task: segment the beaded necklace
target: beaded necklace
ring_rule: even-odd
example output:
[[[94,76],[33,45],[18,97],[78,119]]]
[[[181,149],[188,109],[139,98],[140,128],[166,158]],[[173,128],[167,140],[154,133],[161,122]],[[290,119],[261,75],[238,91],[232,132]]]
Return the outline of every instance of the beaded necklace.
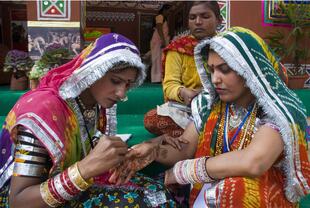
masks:
[[[238,142],[237,149],[241,149],[246,146],[250,143],[254,128],[257,112],[257,104],[255,103],[243,119],[237,130],[234,134],[229,143],[228,140],[228,132],[229,114],[229,104],[226,104],[225,115],[222,115],[221,118],[219,126],[217,138],[215,155],[218,155],[222,153],[222,152],[226,152],[230,151],[231,147],[236,139],[240,131],[241,131],[240,138]]]

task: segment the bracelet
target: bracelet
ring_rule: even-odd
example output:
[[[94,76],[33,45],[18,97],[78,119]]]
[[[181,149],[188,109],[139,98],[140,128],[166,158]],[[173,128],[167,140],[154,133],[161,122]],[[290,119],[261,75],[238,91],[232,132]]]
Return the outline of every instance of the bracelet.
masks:
[[[56,207],[70,200],[81,191],[84,191],[93,184],[93,179],[88,180],[86,181],[81,175],[78,169],[77,163],[74,164],[67,169],[61,173],[51,178],[44,182],[40,186],[40,193],[43,200],[48,206],[52,207]]]
[[[185,87],[181,86],[178,90],[177,94],[179,99],[182,101],[184,101],[184,99],[181,95],[181,89]]]
[[[208,174],[206,166],[206,163],[209,158],[210,157],[202,157],[200,158],[192,159],[181,161],[180,161],[174,165],[173,169],[173,173],[177,182],[180,184],[187,184],[192,183],[190,184],[201,183],[208,183],[213,181],[216,179],[211,178]]]
[[[70,179],[76,187],[78,189],[81,191],[85,191],[88,188],[93,184],[93,178],[92,178],[87,181],[82,177],[80,173],[76,162],[73,166],[70,166],[68,170],[68,174]]]
[[[40,193],[43,200],[48,206],[52,207],[56,207],[62,204],[60,203],[62,202],[57,201],[53,196],[50,191],[48,185],[48,181],[46,181],[40,184]]]
[[[215,179],[209,175],[208,171],[207,170],[207,160],[211,157],[209,156],[204,157],[206,158],[205,161],[205,166],[204,164],[205,169],[205,173],[210,180],[211,178],[211,181],[215,181],[217,179]]]

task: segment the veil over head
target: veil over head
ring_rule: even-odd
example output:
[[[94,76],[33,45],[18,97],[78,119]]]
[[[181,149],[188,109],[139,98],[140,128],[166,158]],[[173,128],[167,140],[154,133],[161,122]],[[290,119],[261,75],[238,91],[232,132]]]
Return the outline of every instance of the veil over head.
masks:
[[[112,70],[114,66],[122,67],[122,65],[138,69],[138,76],[136,80],[135,86],[138,86],[142,84],[146,76],[145,67],[141,60],[138,48],[127,38],[119,34],[113,33],[109,33],[100,37],[92,44],[86,48],[74,59],[68,63],[50,71],[40,80],[40,87],[51,87],[56,89],[61,97],[65,99],[77,97],[80,93],[99,79],[103,77],[107,71]]]
[[[221,33],[210,39],[206,39],[198,44],[195,49],[195,61],[205,92],[199,95],[192,103],[196,126],[201,129],[203,124],[209,115],[211,107],[219,98],[211,82],[211,77],[206,65],[209,49],[215,51],[231,68],[245,80],[247,86],[256,98],[257,103],[272,122],[278,126],[284,143],[284,157],[281,163],[281,167],[286,178],[285,189],[286,198],[292,202],[296,202],[303,196],[310,192],[309,183],[309,175],[305,174],[302,164],[308,162],[307,153],[307,146],[305,137],[306,119],[306,111],[303,104],[294,92],[287,88],[284,82],[279,77],[283,69],[281,65],[274,54],[265,42],[257,35],[253,32],[247,29],[239,27],[234,27],[223,33]]]

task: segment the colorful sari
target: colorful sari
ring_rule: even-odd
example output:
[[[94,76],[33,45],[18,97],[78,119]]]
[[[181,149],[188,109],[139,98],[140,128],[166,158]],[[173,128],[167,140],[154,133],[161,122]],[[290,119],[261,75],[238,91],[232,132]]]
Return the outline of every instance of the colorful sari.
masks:
[[[310,192],[310,168],[307,153],[307,146],[305,138],[306,118],[306,111],[302,103],[294,92],[287,88],[278,76],[283,69],[270,49],[263,40],[250,30],[239,27],[235,27],[209,40],[205,40],[195,47],[195,59],[198,71],[205,90],[192,103],[193,115],[196,127],[200,132],[199,140],[195,158],[206,156],[215,156],[223,152],[222,123],[226,104],[221,102],[211,82],[210,74],[206,66],[206,59],[209,48],[213,49],[232,69],[245,79],[247,85],[255,97],[260,110],[268,117],[271,122],[277,126],[284,143],[284,151],[276,163],[260,177],[253,178],[245,177],[229,177],[207,184],[195,184],[191,192],[191,206],[198,201],[200,196],[204,197],[203,203],[219,207],[294,207],[299,200]],[[231,151],[237,150],[240,146],[232,144]],[[242,148],[246,147],[251,141],[251,134],[249,140]],[[235,140],[238,145],[241,136]]]
[[[145,114],[144,121],[144,125],[147,130],[153,134],[157,135],[168,134],[169,136],[176,137],[180,136],[184,132],[184,128],[177,122],[185,118],[184,113],[179,113],[182,115],[174,118],[172,116],[167,114],[163,115],[158,115],[158,108],[151,110]],[[162,63],[162,69],[163,69],[162,73],[163,79],[165,74],[165,68],[166,58],[168,51],[174,51],[191,56],[195,55],[194,54],[194,48],[198,42],[193,36],[185,35],[187,36],[180,37],[174,40],[163,50]],[[169,110],[166,112],[173,112],[169,114],[178,115],[174,112],[175,108],[170,111]],[[164,100],[167,101],[169,100],[164,94]]]
[[[3,190],[8,191],[11,175],[12,177],[14,162],[14,142],[16,138],[17,126],[22,126],[30,130],[35,137],[39,139],[48,152],[53,164],[48,174],[49,178],[63,171],[76,162],[80,160],[87,155],[90,150],[89,136],[92,136],[99,131],[103,133],[108,133],[106,128],[108,123],[106,121],[105,109],[101,108],[98,118],[97,124],[91,131],[89,135],[85,126],[84,120],[75,98],[80,95],[83,91],[106,74],[110,70],[123,64],[127,67],[132,67],[138,69],[138,75],[134,86],[139,86],[143,81],[145,77],[145,70],[140,58],[138,49],[131,41],[121,35],[112,33],[98,38],[95,43],[86,48],[81,54],[68,63],[50,71],[41,79],[40,84],[36,90],[30,91],[22,96],[9,113],[5,121],[3,129],[0,136],[0,145],[3,155],[0,162],[0,181],[1,197],[7,199]],[[68,202],[65,206],[74,207],[123,206],[150,206],[149,194],[145,193],[162,193],[166,201],[165,203],[170,205],[174,203],[169,194],[160,182],[155,183],[152,179],[142,176],[138,176],[132,179],[129,185],[122,187],[117,187],[110,185],[103,184],[99,177],[97,181],[102,183],[95,184],[86,191],[81,193],[73,200]],[[2,207],[9,206],[3,202]]]

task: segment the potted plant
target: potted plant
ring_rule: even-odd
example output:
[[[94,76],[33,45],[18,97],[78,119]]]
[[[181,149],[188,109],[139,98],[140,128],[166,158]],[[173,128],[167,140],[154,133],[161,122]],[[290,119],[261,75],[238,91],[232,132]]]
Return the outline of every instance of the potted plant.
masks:
[[[3,71],[6,72],[12,72],[10,87],[11,90],[26,90],[28,87],[28,83],[27,72],[29,72],[34,63],[33,62],[28,55],[28,53],[23,51],[17,50],[12,50],[7,53],[7,54],[5,59]]]
[[[284,4],[281,2],[278,9],[284,14],[287,18],[286,22],[291,25],[288,35],[286,35],[282,32],[278,31],[272,33],[268,36],[266,38],[269,43],[270,47],[274,49],[275,53],[279,55],[281,59],[289,60],[293,64],[287,65],[286,64],[289,78],[289,84],[288,84],[290,88],[304,88],[304,83],[308,76],[306,69],[309,56],[309,47],[310,29],[309,24],[310,12],[308,4],[298,3],[300,4],[292,3]]]
[[[28,75],[30,80],[30,88],[34,90],[37,86],[41,77],[42,77],[51,69],[59,66],[65,63],[69,60],[70,56],[69,50],[63,47],[61,44],[57,43],[53,43],[47,47],[41,58],[37,61],[36,61]]]

